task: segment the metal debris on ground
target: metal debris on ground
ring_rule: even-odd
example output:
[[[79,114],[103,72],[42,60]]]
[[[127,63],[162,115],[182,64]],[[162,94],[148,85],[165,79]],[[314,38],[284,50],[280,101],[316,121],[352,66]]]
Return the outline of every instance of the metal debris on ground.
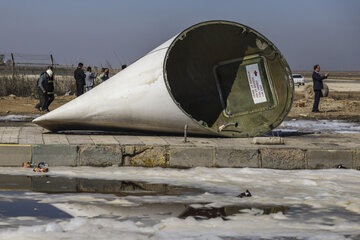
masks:
[[[32,168],[36,166],[36,164],[32,163],[30,161],[28,162],[24,162],[22,165],[23,168]]]
[[[343,164],[339,164],[335,167],[341,169],[346,169],[345,165],[344,167]]]
[[[295,104],[295,107],[305,107],[305,102],[299,102]]]
[[[239,194],[237,197],[243,198],[244,197],[251,197],[252,196],[250,192],[248,191],[250,190],[246,190],[245,192]]]
[[[264,145],[282,145],[286,143],[282,137],[278,137],[274,136],[272,137],[255,137],[253,138],[251,143],[253,144]]]
[[[38,163],[40,164],[32,163],[29,161],[30,162],[26,162],[22,164],[22,167],[27,168],[33,168],[33,171],[36,172],[47,172],[49,171],[48,166],[49,165],[43,162]]]
[[[49,169],[45,167],[40,167],[42,168],[38,167],[36,167],[32,170],[35,172],[48,172],[49,170]]]
[[[48,164],[43,162],[40,162],[38,165],[39,168],[47,168],[48,166]]]

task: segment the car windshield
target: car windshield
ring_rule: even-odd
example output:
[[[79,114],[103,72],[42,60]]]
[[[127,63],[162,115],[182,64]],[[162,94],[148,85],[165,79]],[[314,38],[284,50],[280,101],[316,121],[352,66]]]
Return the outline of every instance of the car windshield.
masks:
[[[302,75],[293,75],[293,78],[302,78]]]

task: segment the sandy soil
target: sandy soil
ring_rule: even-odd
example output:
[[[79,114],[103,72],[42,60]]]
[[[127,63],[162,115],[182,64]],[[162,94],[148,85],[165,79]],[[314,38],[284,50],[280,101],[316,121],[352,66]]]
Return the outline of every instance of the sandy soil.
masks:
[[[4,97],[0,97],[0,114],[1,116],[10,115],[14,115],[37,114],[42,114],[42,112],[41,112],[35,108],[35,106],[39,101],[38,99],[27,97],[17,97],[13,95],[11,95]],[[52,110],[59,107],[75,98],[75,96],[57,96],[59,97],[55,97],[55,99],[51,105],[50,105],[49,109]]]
[[[313,113],[311,112],[314,100],[312,99],[306,99],[304,95],[304,90],[308,83],[305,84],[305,86],[295,87],[295,99],[291,110],[287,118],[320,119],[337,119],[360,122],[360,81],[335,79],[326,81],[329,88],[329,96],[321,98],[319,108],[321,112],[319,113]]]
[[[360,122],[360,81],[356,80],[331,80],[327,82],[330,92],[328,97],[321,98],[320,105],[320,113],[312,113],[311,111],[313,103],[313,99],[305,99],[303,92],[305,87],[303,86],[295,87],[295,97],[293,105],[287,119],[299,118],[306,119],[339,119]],[[38,103],[38,99],[11,96],[0,97],[0,116],[9,115],[32,114],[42,114],[34,106]],[[74,96],[58,96],[48,109],[52,110],[70,101],[76,97]]]

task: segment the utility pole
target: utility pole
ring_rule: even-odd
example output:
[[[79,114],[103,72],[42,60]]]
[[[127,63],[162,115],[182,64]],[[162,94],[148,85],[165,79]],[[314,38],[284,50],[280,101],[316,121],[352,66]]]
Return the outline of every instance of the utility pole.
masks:
[[[11,53],[12,65],[12,78],[14,78],[15,74],[15,64],[14,57],[13,53]]]
[[[51,61],[51,65],[53,68],[54,65],[53,56],[54,55],[50,54]]]

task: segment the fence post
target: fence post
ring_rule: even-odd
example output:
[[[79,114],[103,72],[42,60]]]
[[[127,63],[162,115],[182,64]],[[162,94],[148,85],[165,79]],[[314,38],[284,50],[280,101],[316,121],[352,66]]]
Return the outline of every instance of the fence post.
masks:
[[[53,68],[54,65],[53,56],[54,55],[50,54],[51,61],[51,65]]]
[[[14,78],[15,72],[15,64],[14,57],[13,53],[11,53],[12,65],[12,78]]]

